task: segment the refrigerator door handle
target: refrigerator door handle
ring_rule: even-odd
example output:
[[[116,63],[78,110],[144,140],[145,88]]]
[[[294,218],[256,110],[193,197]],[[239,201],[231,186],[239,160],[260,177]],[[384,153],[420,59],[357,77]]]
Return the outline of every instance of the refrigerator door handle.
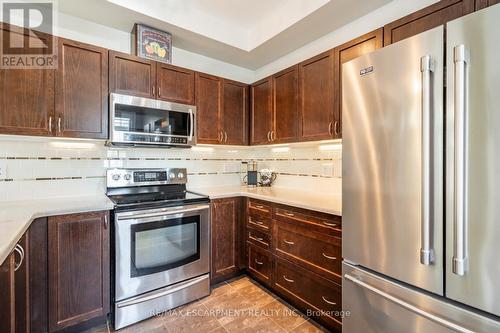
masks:
[[[422,265],[431,265],[435,259],[434,251],[432,247],[431,212],[431,163],[432,159],[431,152],[431,123],[432,101],[431,97],[432,87],[431,77],[433,70],[433,63],[430,55],[421,57],[420,69],[421,71],[421,82],[422,86],[421,97],[421,154],[422,168],[421,175],[422,179],[421,214],[421,238],[420,261]]]
[[[468,101],[468,77],[467,73],[469,62],[469,54],[464,45],[459,45],[454,47],[454,113],[455,120],[454,127],[454,139],[455,143],[454,172],[455,177],[454,182],[454,212],[453,237],[454,243],[452,269],[453,273],[460,276],[464,276],[467,269],[467,190],[467,166],[468,152],[467,148],[468,136],[468,109],[467,105]]]
[[[462,333],[473,333],[475,332],[468,329],[458,325],[452,322],[437,316],[433,314],[423,310],[413,305],[391,295],[361,280],[348,274],[344,274],[344,278],[361,287],[367,289],[376,294],[406,309],[436,323],[454,331]]]

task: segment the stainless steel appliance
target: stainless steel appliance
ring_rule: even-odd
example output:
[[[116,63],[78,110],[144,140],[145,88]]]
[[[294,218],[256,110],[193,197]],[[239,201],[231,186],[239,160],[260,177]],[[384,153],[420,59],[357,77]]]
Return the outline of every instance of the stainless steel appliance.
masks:
[[[344,332],[500,332],[500,262],[497,255],[500,236],[500,205],[500,176],[496,171],[500,169],[500,115],[496,90],[500,83],[499,45],[497,32],[500,28],[500,6],[494,6],[447,23],[445,44],[444,27],[439,27],[343,64],[343,310],[351,312],[343,321]],[[446,109],[443,101],[446,89]]]
[[[196,106],[174,103],[153,99],[110,93],[110,139],[108,144],[113,145],[126,145],[150,147],[189,147],[196,144]]]
[[[186,191],[187,169],[109,169],[107,173],[107,195],[115,203],[114,220],[114,328],[119,329],[159,313],[203,297],[210,294],[209,274],[210,256],[210,209],[208,197]]]

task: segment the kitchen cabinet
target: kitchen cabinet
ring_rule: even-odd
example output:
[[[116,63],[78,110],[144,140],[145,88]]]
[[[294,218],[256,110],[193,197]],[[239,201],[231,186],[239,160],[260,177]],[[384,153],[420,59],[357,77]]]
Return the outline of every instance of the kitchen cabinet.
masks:
[[[271,140],[274,143],[285,143],[298,141],[298,125],[299,121],[298,108],[298,66],[296,65],[273,75],[273,109],[274,113],[273,118],[273,126]]]
[[[273,129],[273,115],[272,92],[272,77],[268,77],[257,82],[251,86],[251,96],[252,100],[251,113],[251,117],[250,144],[254,145],[261,144],[267,144],[271,142],[271,132]]]
[[[224,79],[223,82],[222,114],[221,112],[220,126],[223,133],[223,143],[230,145],[246,145],[248,141],[248,85],[233,81]]]
[[[127,54],[113,51],[109,51],[109,91],[116,93],[141,97],[152,98],[156,98],[156,71],[157,67],[155,61],[150,60]]]
[[[78,138],[106,139],[108,135],[108,53],[107,49],[102,48],[69,40],[62,38],[58,38],[59,60],[55,83],[55,116],[53,122],[55,128],[54,133],[58,136]]]
[[[475,5],[475,0],[442,0],[436,3],[404,17],[388,24],[384,26],[384,46],[386,46],[404,39],[418,34],[425,31],[444,24],[447,22],[473,12]],[[482,5],[485,1],[480,1]]]
[[[53,69],[0,69],[0,134],[7,134],[48,136],[52,135],[51,123],[50,118],[54,116],[54,79],[55,75]],[[22,43],[22,39],[26,36],[22,28],[15,27],[4,23],[0,23],[0,34],[10,33],[11,39]],[[40,32],[34,39],[41,38],[43,42],[48,44],[53,42],[52,36]],[[32,37],[27,37],[27,40],[30,41]]]
[[[16,310],[15,301],[15,254],[11,253],[0,267],[0,332],[11,333],[15,333],[16,318],[15,311]]]
[[[110,291],[109,216],[108,211],[56,216],[48,218],[48,283],[49,331],[55,331],[96,318],[105,318],[109,311],[110,299]]]
[[[476,0],[475,3],[475,10],[479,10],[496,4],[500,3],[500,0]]]
[[[191,105],[195,105],[195,75],[194,71],[163,63],[157,61],[157,76],[158,74],[157,83],[158,89],[157,94],[159,99],[172,102]]]
[[[211,231],[212,239],[212,256],[211,281],[213,284],[233,277],[240,273],[238,260],[239,256],[239,235],[241,207],[241,198],[235,198],[229,198],[213,200],[212,205]]]
[[[331,130],[333,137],[338,139],[342,137],[342,64],[358,57],[362,55],[383,47],[383,29],[380,28],[334,48],[334,83],[334,113],[333,117],[334,121]]]
[[[299,64],[299,141],[307,141],[329,139],[333,138],[333,123],[340,120],[334,118],[334,86],[336,83],[334,76],[334,55],[332,49]]]
[[[197,143],[216,144],[223,142],[223,136],[220,124],[221,114],[221,101],[223,85],[222,80],[216,76],[200,73],[196,73],[196,103],[197,109],[196,113],[197,119]]]

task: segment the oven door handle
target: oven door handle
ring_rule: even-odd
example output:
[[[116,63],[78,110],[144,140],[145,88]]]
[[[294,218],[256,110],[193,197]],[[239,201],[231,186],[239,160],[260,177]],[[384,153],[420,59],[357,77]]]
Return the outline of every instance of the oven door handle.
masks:
[[[166,209],[152,213],[135,213],[123,215],[119,213],[117,215],[117,220],[130,220],[145,219],[153,217],[172,215],[185,213],[190,212],[208,210],[211,207],[208,205],[201,205],[190,208],[178,209]]]
[[[176,286],[173,286],[164,291],[154,294],[143,296],[135,297],[129,300],[122,302],[117,302],[117,307],[120,308],[126,307],[142,303],[166,296],[170,294],[174,293],[187,288],[191,286],[199,283],[206,279],[208,279],[207,274],[203,276],[199,277],[190,281],[186,282]]]

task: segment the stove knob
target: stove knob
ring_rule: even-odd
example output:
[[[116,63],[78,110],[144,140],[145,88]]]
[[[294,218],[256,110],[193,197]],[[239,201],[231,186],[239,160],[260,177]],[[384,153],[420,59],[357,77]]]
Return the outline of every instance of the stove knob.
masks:
[[[121,177],[120,174],[114,174],[113,173],[112,178],[114,181],[118,181]]]
[[[174,173],[170,173],[169,175],[169,179],[173,180],[174,178],[175,180],[175,176],[176,177]]]
[[[124,177],[125,180],[129,181],[132,177],[130,174],[125,174]]]
[[[184,174],[181,172],[180,171],[177,175],[178,178],[180,179],[184,178]]]

